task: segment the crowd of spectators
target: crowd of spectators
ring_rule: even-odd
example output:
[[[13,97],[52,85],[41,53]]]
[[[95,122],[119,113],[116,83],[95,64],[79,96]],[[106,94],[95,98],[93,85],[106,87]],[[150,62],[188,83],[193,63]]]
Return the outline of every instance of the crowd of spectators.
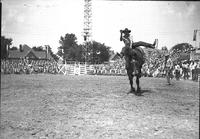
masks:
[[[126,73],[125,66],[125,62],[122,60],[116,60],[116,61],[103,64],[94,65],[93,68],[93,74],[104,75],[125,75]]]
[[[196,81],[198,80],[198,73],[200,73],[200,61],[183,61],[181,62],[175,62],[172,69],[172,78],[176,79],[177,80],[188,80],[188,79]],[[142,69],[141,68],[142,74],[142,76],[147,77],[152,77],[163,78],[166,76],[165,63],[163,58],[156,58],[154,59],[150,59],[144,63]],[[125,61],[121,60],[118,60],[118,61],[111,63],[103,64],[99,65],[95,65],[93,70],[93,74],[102,75],[126,75],[125,65]]]
[[[27,59],[13,60],[6,60],[2,59],[1,62],[1,73],[4,74],[24,74],[41,73],[50,73],[54,74],[58,73],[58,67],[57,62],[53,61],[41,60],[31,60]]]
[[[48,73],[55,74],[59,73],[59,69],[60,69],[59,65],[56,61],[38,60],[21,59],[19,60],[1,60],[1,73],[4,74],[27,74]],[[172,75],[176,80],[180,80],[185,79],[185,80],[189,79],[197,81],[198,79],[198,73],[200,73],[200,61],[184,61],[182,62],[178,62],[174,63]],[[125,61],[120,59],[113,62],[109,62],[104,64],[93,65],[90,74],[97,75],[126,75],[125,62]],[[164,59],[160,57],[156,57],[158,58],[151,58],[146,61],[142,68],[142,75],[146,77],[165,77]]]
[[[190,79],[196,81],[198,80],[198,75],[200,72],[200,61],[183,61],[185,62],[176,63],[174,66],[173,71],[173,75],[176,80],[184,79],[185,80]]]

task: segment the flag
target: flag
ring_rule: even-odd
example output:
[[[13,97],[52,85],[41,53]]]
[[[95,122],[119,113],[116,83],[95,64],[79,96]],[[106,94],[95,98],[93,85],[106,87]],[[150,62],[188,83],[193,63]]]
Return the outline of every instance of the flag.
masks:
[[[196,41],[197,31],[198,30],[194,30],[193,39],[193,41]]]

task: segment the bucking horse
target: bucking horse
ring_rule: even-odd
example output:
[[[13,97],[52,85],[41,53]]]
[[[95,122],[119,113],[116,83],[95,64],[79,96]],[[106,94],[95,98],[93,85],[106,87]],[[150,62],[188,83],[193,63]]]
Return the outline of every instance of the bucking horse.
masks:
[[[118,52],[118,54],[122,59],[124,56],[125,60],[126,63],[125,64],[126,69],[130,84],[131,89],[129,93],[134,93],[136,95],[141,95],[140,80],[138,79],[140,79],[142,75],[141,76],[142,72],[141,74],[142,65],[144,64],[145,60],[144,55],[145,57],[145,54],[142,48],[140,47],[138,47],[134,49],[130,48],[132,47],[124,46],[122,49],[121,53],[119,54]],[[134,87],[133,86],[133,78],[135,75],[136,79],[137,90],[136,91]]]

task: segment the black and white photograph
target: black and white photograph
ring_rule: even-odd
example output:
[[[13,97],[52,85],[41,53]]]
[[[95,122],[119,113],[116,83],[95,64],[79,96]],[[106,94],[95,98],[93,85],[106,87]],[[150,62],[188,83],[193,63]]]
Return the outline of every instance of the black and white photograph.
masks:
[[[114,0],[0,0],[1,14],[1,70],[0,113],[0,139],[7,139],[199,139],[199,110],[200,78],[200,1],[188,1]]]

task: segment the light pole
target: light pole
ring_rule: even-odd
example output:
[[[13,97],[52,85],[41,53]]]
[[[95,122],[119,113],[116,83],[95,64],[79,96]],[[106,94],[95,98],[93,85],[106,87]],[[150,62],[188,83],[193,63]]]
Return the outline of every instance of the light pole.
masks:
[[[199,33],[200,33],[200,29],[196,29],[194,30],[193,41],[195,41],[195,48],[197,48],[197,40],[200,41],[197,37],[198,32]],[[199,49],[200,47],[200,43],[198,47]],[[200,38],[200,37],[199,36],[199,38]],[[200,34],[199,34],[199,35],[200,35]]]

